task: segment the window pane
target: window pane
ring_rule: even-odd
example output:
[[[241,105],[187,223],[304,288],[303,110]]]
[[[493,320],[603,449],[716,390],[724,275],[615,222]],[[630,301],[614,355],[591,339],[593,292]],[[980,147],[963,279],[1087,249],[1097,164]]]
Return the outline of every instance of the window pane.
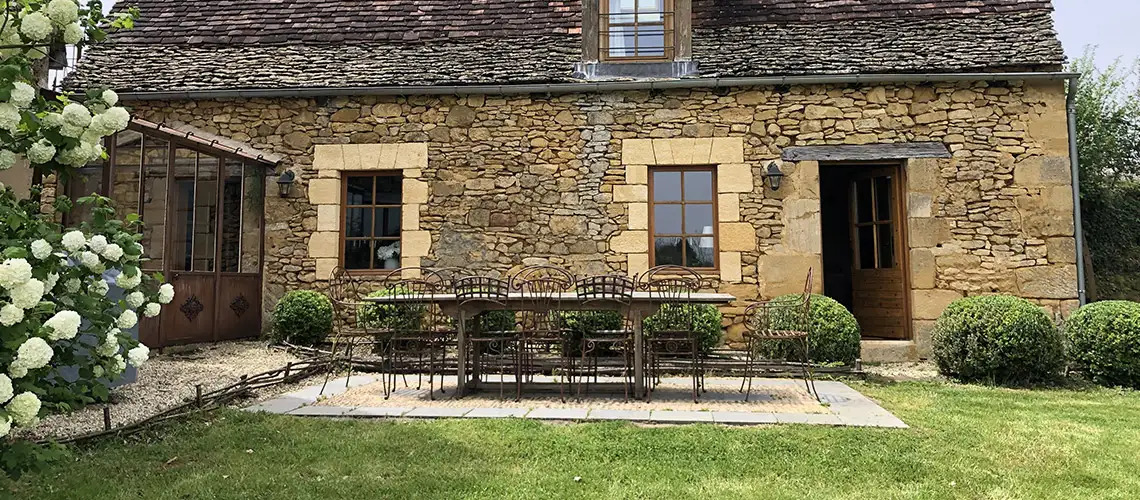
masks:
[[[347,269],[370,269],[370,263],[371,244],[370,240],[351,240],[346,242],[344,258],[344,267]]]
[[[241,250],[241,263],[240,272],[249,273],[256,273],[260,271],[260,245],[263,236],[261,228],[264,203],[264,181],[262,168],[252,165],[245,165],[243,172],[243,181],[244,185]]]
[[[192,269],[193,241],[195,234],[195,174],[197,159],[197,155],[195,151],[183,148],[176,148],[174,154],[174,193],[172,223],[174,227],[171,234],[172,242],[172,259],[171,266],[172,270],[188,271]]]
[[[686,266],[693,267],[711,268],[715,267],[713,241],[713,237],[691,237],[686,239]]]
[[[373,209],[369,208],[348,208],[346,211],[345,224],[346,237],[371,237],[372,215]]]
[[[642,13],[649,12],[663,12],[665,9],[664,0],[637,0],[637,10]]]
[[[665,171],[663,172],[653,172],[653,201],[681,201],[681,172],[671,171]]]
[[[711,204],[685,204],[685,234],[713,234],[713,212]]]
[[[242,232],[242,216],[243,190],[242,163],[231,160],[226,160],[224,167],[222,194],[221,254],[219,258],[220,272],[238,272],[240,267],[239,261]]]
[[[644,29],[658,29],[663,26],[664,18],[663,12],[659,11],[646,13],[644,7],[641,13],[637,15],[638,24],[643,26]],[[645,25],[651,25],[649,26],[644,26]]]
[[[654,234],[682,234],[682,206],[678,204],[660,204],[654,206]]]
[[[894,234],[892,225],[888,224],[877,225],[879,240],[879,268],[885,269],[894,268],[894,242],[893,238]]]
[[[684,173],[685,191],[684,193],[686,201],[711,201],[713,193],[712,180],[712,172],[708,171],[689,171]]]
[[[144,257],[143,268],[149,270],[160,270],[164,267],[167,205],[168,156],[169,151],[167,142],[148,137],[145,138],[143,191],[142,210],[141,214],[144,225],[142,232],[143,238],[141,242],[144,247]]]
[[[375,267],[382,269],[395,269],[399,267],[401,251],[400,246],[400,242],[396,240],[375,240],[376,256]]]
[[[400,237],[401,208],[381,208],[376,210],[375,225],[375,231],[374,235],[377,237]]]
[[[888,221],[892,219],[892,213],[891,209],[892,203],[892,193],[891,188],[892,182],[892,178],[888,176],[886,177],[879,177],[874,179],[876,195],[876,220],[883,221]]]
[[[654,241],[654,265],[683,265],[682,254],[682,238],[678,237],[669,237],[665,238],[656,238]]]
[[[347,196],[345,202],[348,205],[369,205],[373,204],[373,177],[369,176],[353,176],[347,178]]]
[[[859,269],[875,269],[875,254],[877,250],[875,245],[874,236],[874,226],[865,226],[857,228],[857,233],[859,248]]]
[[[855,201],[857,216],[856,218],[857,222],[868,222],[872,221],[872,211],[871,182],[869,179],[857,180],[855,186]]]
[[[197,189],[195,196],[194,234],[193,241],[194,257],[193,271],[213,271],[215,266],[216,238],[216,227],[219,215],[217,193],[219,177],[220,163],[219,158],[199,153],[198,158]]]
[[[608,40],[608,52],[610,57],[634,57],[636,54],[635,46],[636,42],[636,32],[633,26],[616,26],[612,25],[609,27]]]
[[[110,197],[120,219],[130,213],[138,213],[139,207],[140,168],[143,143],[142,134],[135,131],[127,130],[115,134],[111,140],[115,145],[115,155],[111,182]]]
[[[88,165],[73,171],[73,175],[67,183],[68,196],[74,201],[86,196],[100,192],[103,178],[103,167],[99,165]],[[80,223],[91,221],[92,215],[89,205],[83,205],[75,203],[67,217],[67,225],[76,226]],[[125,214],[119,214],[120,218]]]
[[[640,26],[638,32],[638,47],[637,56],[663,56],[665,40],[663,28],[659,26]]]
[[[402,176],[386,175],[386,176],[376,176],[377,189],[377,199],[376,204],[381,205],[385,204],[396,205],[400,205],[402,201],[401,191],[402,185]]]

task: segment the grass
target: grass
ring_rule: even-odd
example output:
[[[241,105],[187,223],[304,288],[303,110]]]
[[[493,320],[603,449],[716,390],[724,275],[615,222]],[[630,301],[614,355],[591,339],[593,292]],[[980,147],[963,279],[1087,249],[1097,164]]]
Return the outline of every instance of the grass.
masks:
[[[476,421],[466,420],[398,422],[324,420],[224,412],[211,419],[188,422],[142,440],[108,441],[74,451],[72,460],[5,487],[16,498],[36,499],[289,498],[682,498],[1135,498],[1140,495],[1140,393],[1105,390],[1018,390],[923,383],[879,384],[860,383],[853,386],[879,401],[913,427],[905,430],[789,426],[737,428],[704,425],[650,428],[621,423],[558,425],[519,420]]]

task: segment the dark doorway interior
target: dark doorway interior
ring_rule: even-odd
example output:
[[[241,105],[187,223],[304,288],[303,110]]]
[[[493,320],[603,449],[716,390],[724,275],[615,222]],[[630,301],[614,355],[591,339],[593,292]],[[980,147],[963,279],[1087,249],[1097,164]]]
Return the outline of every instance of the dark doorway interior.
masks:
[[[848,228],[850,217],[849,211],[850,203],[849,189],[851,168],[832,166],[820,166],[820,179],[822,242],[822,252],[824,276],[824,294],[843,304],[849,311],[854,309],[852,293],[852,273],[853,261],[851,253],[851,239]]]

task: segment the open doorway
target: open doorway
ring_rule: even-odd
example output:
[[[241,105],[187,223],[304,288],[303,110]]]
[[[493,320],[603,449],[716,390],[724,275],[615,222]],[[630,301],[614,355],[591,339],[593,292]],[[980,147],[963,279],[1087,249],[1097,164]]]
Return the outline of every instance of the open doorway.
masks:
[[[910,339],[904,231],[903,185],[900,165],[835,164],[821,166],[821,212],[824,284],[825,294],[846,306],[859,321],[865,339]]]

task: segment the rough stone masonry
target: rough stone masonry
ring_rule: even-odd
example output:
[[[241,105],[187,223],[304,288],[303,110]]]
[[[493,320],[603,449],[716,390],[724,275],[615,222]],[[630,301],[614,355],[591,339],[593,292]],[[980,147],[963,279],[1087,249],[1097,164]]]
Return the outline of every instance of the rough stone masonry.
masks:
[[[931,325],[949,302],[968,294],[1000,292],[1026,297],[1061,315],[1077,305],[1073,217],[1063,83],[963,82],[932,85],[758,87],[547,95],[371,96],[318,99],[246,99],[131,103],[139,117],[169,124],[184,123],[287,156],[283,167],[295,170],[306,189],[289,199],[270,195],[266,205],[265,311],[289,288],[319,288],[337,259],[340,171],[393,168],[402,169],[405,189],[404,242],[404,264],[463,267],[500,274],[530,262],[551,262],[582,273],[637,272],[648,268],[647,169],[655,165],[715,165],[718,175],[720,269],[713,286],[741,299],[724,310],[730,341],[740,339],[742,310],[752,301],[798,290],[809,267],[821,266],[819,166],[816,162],[784,163],[785,186],[775,193],[764,187],[761,171],[788,146],[936,141],[945,144],[953,158],[909,160],[904,167],[913,327],[920,353],[926,349]]]

